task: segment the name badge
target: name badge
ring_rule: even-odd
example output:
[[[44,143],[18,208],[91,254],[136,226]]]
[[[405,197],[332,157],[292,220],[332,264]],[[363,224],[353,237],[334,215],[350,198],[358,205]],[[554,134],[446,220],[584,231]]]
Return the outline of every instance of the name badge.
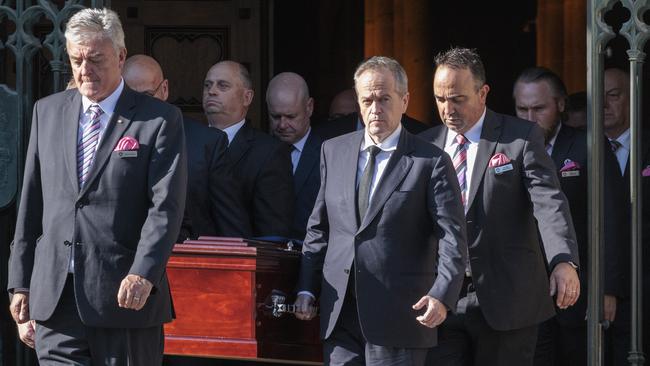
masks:
[[[118,151],[117,153],[120,158],[128,158],[137,157],[138,150],[127,150],[125,151]]]
[[[496,167],[494,168],[495,174],[500,174],[513,170],[513,166],[512,163],[510,163],[505,165]]]
[[[570,171],[565,171],[561,172],[561,176],[564,178],[565,177],[575,177],[580,176],[580,171],[578,170],[574,170]]]

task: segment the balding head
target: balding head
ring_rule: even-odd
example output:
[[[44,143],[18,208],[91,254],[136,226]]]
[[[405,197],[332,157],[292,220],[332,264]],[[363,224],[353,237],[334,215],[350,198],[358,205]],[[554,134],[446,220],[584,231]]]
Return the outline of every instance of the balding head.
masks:
[[[149,56],[145,55],[135,55],[128,58],[124,65],[122,74],[125,82],[129,87],[136,91],[152,96],[161,100],[166,101],[168,97],[168,81],[164,79],[162,69],[156,60]]]
[[[304,137],[310,127],[310,120],[313,110],[313,99],[309,95],[309,90],[306,82],[300,75],[289,72],[284,72],[276,76],[271,80],[267,89],[266,98],[272,133],[281,140],[287,143],[292,144],[297,142]]]
[[[331,120],[342,117],[349,114],[354,113],[358,113],[359,109],[357,101],[356,92],[352,89],[346,89],[336,95],[333,99],[330,105],[328,118]]]
[[[249,73],[243,65],[233,61],[222,61],[212,66],[208,71],[204,80],[203,91],[203,108],[210,125],[222,130],[239,122],[245,118],[249,107],[252,102],[254,94],[252,87],[252,81]]]

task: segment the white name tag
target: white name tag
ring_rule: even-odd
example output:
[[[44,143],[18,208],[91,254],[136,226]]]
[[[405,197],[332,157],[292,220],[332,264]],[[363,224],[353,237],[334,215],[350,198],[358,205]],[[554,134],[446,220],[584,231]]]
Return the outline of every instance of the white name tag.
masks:
[[[561,176],[564,177],[575,177],[580,176],[580,171],[578,170],[573,170],[571,171],[565,171],[561,172]]]
[[[513,170],[513,166],[512,163],[510,163],[505,165],[496,167],[494,168],[495,174],[501,174],[508,171]]]
[[[117,152],[118,156],[122,158],[126,158],[137,157],[138,150],[129,150],[127,151],[119,151]]]

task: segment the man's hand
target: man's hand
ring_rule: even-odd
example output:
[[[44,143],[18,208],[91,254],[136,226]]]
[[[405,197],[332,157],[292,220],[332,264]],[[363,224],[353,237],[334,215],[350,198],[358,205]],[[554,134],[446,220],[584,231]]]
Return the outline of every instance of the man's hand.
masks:
[[[153,286],[151,282],[140,276],[133,274],[129,274],[122,280],[117,296],[118,305],[123,308],[138,310],[143,308],[149,296]]]
[[[22,292],[18,292],[13,294],[10,306],[10,312],[14,320],[18,324],[26,323],[29,319],[29,294]]]
[[[316,308],[314,305],[314,298],[307,294],[299,294],[296,299],[294,303],[295,307],[295,315],[297,319],[304,320],[309,320],[313,319],[316,315]]]
[[[424,325],[431,328],[436,327],[442,323],[446,318],[447,314],[447,310],[444,304],[443,304],[438,300],[430,296],[426,295],[421,298],[417,303],[413,305],[413,309],[417,310],[421,309],[426,306],[426,311],[423,315],[416,317],[419,322]]]
[[[617,301],[615,296],[609,295],[604,295],[604,320],[609,321],[610,323],[614,321],[615,320],[617,305]]]
[[[21,341],[31,348],[35,347],[34,339],[35,329],[35,320],[31,320],[17,325],[19,337]]]
[[[560,309],[565,309],[569,306],[572,306],[577,300],[580,295],[580,282],[576,271],[569,263],[563,262],[556,265],[550,277],[550,295],[553,296],[557,293],[556,304]]]

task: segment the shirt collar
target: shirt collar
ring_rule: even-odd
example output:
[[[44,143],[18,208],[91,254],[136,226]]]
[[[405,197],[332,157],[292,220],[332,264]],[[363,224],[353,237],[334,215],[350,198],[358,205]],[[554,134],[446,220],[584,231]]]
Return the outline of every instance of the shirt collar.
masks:
[[[222,130],[222,131],[226,133],[228,138],[229,143],[231,143],[235,136],[244,124],[245,122],[245,118],[239,122],[228,127]]]
[[[310,126],[306,134],[299,140],[295,143],[293,145],[296,150],[300,152],[302,152],[309,136],[311,131],[311,127]]]
[[[481,116],[475,125],[470,128],[464,135],[467,140],[471,143],[479,143],[482,130],[482,126],[485,118],[487,109],[485,108]],[[446,145],[444,146],[449,146],[456,143],[455,139],[458,134],[455,131],[449,130],[447,136]]]
[[[82,96],[82,112],[86,113],[91,105],[95,104],[99,105],[104,114],[110,117],[114,112],[116,105],[121,94],[124,88],[124,82],[121,77],[118,87],[106,98],[99,102],[93,102],[89,100],[86,96]]]
[[[367,132],[367,130],[364,130],[364,140],[359,151],[363,151],[370,146],[374,145],[378,147],[383,151],[392,151],[396,150],[399,141],[399,137],[402,130],[401,122],[396,129],[383,141],[377,144],[374,143],[374,142]]]
[[[623,147],[627,149],[628,150],[630,150],[630,139],[631,135],[630,133],[630,129],[628,128],[619,136],[615,139],[612,139],[618,141],[621,145]]]
[[[558,135],[561,128],[561,124],[562,123],[558,122],[555,128],[555,130],[552,137],[548,142],[547,145],[551,147],[553,147]]]

